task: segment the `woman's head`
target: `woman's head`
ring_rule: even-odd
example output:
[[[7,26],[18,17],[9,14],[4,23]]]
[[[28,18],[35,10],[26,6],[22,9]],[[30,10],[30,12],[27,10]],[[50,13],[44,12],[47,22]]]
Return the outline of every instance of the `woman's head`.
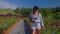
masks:
[[[34,6],[33,8],[34,12],[38,12],[39,7],[38,6]]]

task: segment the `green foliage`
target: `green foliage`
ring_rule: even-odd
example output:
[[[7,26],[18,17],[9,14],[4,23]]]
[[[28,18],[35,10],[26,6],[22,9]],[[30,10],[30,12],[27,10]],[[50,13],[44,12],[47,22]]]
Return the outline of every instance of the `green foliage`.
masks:
[[[60,19],[60,13],[59,15],[60,11],[60,8],[53,8],[52,14],[53,12],[53,18],[56,19]]]
[[[0,13],[13,13],[15,12],[11,9],[0,9]]]
[[[60,19],[59,16],[60,18],[60,7],[55,7],[57,8],[39,8],[39,12],[45,17],[50,17],[48,16],[53,17],[53,19]],[[30,13],[34,11],[33,10],[32,8],[26,8],[22,7],[24,8],[16,8],[15,10],[9,9],[0,9],[0,13],[11,13],[20,14],[25,16],[29,16]]]
[[[60,19],[59,16],[60,18],[59,14],[60,16],[60,8],[56,7],[58,8],[39,8],[39,12],[45,17],[49,17],[49,16],[54,18],[52,19]],[[20,8],[16,8],[15,12],[18,13],[22,14],[20,15],[28,16],[32,11],[33,13],[33,9],[31,8],[23,8],[25,7],[22,8],[18,9]]]
[[[49,18],[43,18],[44,23],[45,25],[45,29],[44,27],[45,31],[41,33],[44,34],[60,34],[60,30],[59,32],[56,26],[54,26],[50,25],[52,26],[48,25],[52,23],[53,20],[54,22],[54,19],[47,17]],[[24,20],[28,23],[30,24],[29,19],[30,18],[25,18]]]
[[[42,14],[44,23],[46,25],[45,30],[47,30],[43,33],[46,34],[53,34],[51,33],[56,34],[60,34],[60,31],[59,33],[57,29],[54,25],[53,27],[51,26],[52,27],[48,26],[51,22],[52,24],[52,21],[56,21],[55,20],[59,22],[60,24],[60,7],[55,7],[57,8],[39,8],[39,12]],[[0,9],[0,13],[5,13],[10,12],[8,13],[12,12],[10,13],[21,14],[23,16],[29,16],[30,13],[34,11],[33,10],[32,8],[26,8],[22,7],[24,8],[16,8],[16,10],[8,9]],[[7,18],[0,18],[0,34],[1,32],[1,31],[5,30],[13,24],[14,24],[17,19],[15,18],[13,19],[9,18],[11,19]],[[25,18],[24,20],[28,22],[29,22],[29,18]],[[8,20],[7,21],[7,19],[8,19]],[[6,21],[5,22],[5,20],[6,20]]]
[[[21,13],[19,14],[26,16],[30,14],[31,11],[32,13],[32,9],[30,8],[24,8],[24,7],[20,9],[18,8],[15,9],[17,10],[13,10],[17,13]]]
[[[6,30],[17,21],[19,20],[19,18],[15,18],[7,17],[0,17],[0,33],[1,33]]]

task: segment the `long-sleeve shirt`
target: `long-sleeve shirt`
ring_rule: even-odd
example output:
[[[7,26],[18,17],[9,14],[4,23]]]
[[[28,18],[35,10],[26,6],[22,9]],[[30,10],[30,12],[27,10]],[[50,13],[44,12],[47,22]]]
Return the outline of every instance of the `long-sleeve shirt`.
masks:
[[[42,17],[40,13],[38,13],[38,16],[34,16],[33,11],[29,16],[30,19],[35,22],[40,22],[40,25],[43,26],[44,26]]]

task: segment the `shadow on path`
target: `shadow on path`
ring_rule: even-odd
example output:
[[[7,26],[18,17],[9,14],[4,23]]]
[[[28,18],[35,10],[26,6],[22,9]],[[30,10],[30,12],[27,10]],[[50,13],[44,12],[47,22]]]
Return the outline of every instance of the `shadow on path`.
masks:
[[[24,22],[25,34],[32,34],[32,29],[30,29],[30,27],[27,22],[24,21]]]

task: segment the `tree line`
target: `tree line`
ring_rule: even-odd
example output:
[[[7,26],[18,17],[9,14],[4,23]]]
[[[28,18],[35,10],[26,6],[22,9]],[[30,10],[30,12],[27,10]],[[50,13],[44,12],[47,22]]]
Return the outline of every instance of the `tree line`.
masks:
[[[55,7],[57,8],[39,8],[39,12],[44,16],[42,17],[51,17],[55,19],[60,19],[60,7]],[[26,8],[22,7],[24,8],[17,8],[13,11],[17,14],[20,14],[24,16],[28,16],[33,10],[32,8]]]

